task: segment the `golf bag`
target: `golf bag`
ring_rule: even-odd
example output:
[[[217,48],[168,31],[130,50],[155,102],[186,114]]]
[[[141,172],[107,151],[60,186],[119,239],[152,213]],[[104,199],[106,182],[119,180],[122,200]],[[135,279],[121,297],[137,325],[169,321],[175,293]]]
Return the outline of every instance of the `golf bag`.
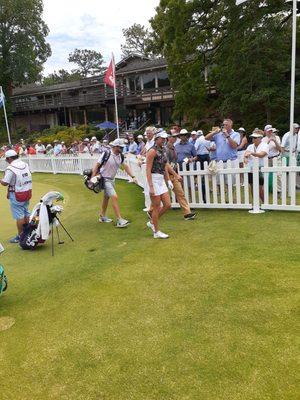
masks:
[[[49,237],[51,233],[52,226],[58,226],[59,222],[57,218],[57,214],[59,214],[63,211],[63,207],[59,205],[53,205],[54,201],[62,201],[63,197],[61,193],[57,192],[49,192],[43,196],[38,204],[34,208],[31,214],[29,219],[29,223],[23,226],[23,231],[20,236],[19,246],[24,250],[34,250],[38,244],[43,244]]]
[[[3,266],[0,263],[0,295],[7,289],[8,281],[6,275],[5,275]]]
[[[100,174],[95,176],[96,177],[91,178],[93,170],[92,169],[88,169],[83,171],[84,181],[84,185],[90,190],[97,194],[104,190],[104,179]],[[99,167],[99,172],[103,165],[104,166],[108,160],[111,154],[111,150],[105,150],[105,152],[101,163]],[[121,156],[122,164],[124,161],[124,156],[122,153]]]

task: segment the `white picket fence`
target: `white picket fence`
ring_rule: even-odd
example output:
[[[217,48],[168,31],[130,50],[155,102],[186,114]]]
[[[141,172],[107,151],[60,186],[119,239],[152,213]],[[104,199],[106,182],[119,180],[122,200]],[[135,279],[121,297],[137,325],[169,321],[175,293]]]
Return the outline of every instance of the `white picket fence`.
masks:
[[[250,189],[248,177],[251,171],[249,167],[240,168],[237,162],[217,163],[217,167],[214,171],[209,170],[207,163],[204,164],[204,169],[200,169],[200,163],[183,165],[179,172],[183,179],[183,186],[186,198],[192,208],[239,209],[245,209],[256,214],[268,210],[300,211],[300,199],[296,191],[296,177],[300,172],[300,166],[297,166],[296,159],[292,159],[288,167],[286,163],[286,158],[280,160],[274,159],[271,167],[267,165],[269,160],[265,160],[264,167],[260,168],[256,158],[253,168],[253,194]],[[32,172],[38,172],[60,174],[82,174],[84,170],[92,168],[97,160],[98,156],[83,155],[79,157],[72,155],[53,157],[38,155],[21,159],[28,163]],[[126,155],[126,161],[137,180],[139,186],[143,188],[146,183],[146,169],[145,164],[140,164],[134,155]],[[264,199],[261,203],[259,196],[259,173],[264,175]],[[125,171],[119,170],[117,178],[121,179],[130,180]],[[173,208],[178,208],[179,205],[173,192],[171,194]],[[7,165],[3,157],[0,161],[0,171],[4,171]],[[272,179],[272,189],[269,193],[269,179]]]

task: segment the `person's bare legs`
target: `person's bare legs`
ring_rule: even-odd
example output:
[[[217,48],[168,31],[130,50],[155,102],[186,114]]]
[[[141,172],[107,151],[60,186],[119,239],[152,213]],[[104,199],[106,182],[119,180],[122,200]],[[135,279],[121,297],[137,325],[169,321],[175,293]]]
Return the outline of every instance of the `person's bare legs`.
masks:
[[[118,203],[118,197],[119,196],[115,195],[111,197],[112,202],[112,206],[115,214],[117,218],[117,219],[121,219],[122,218],[120,212],[119,204]]]
[[[109,197],[104,196],[103,198],[102,205],[101,215],[102,217],[106,216],[106,213],[109,201]]]
[[[19,235],[21,234],[23,230],[23,226],[24,224],[28,224],[29,222],[29,217],[24,217],[24,218],[17,220],[16,219],[17,230]]]
[[[259,195],[262,202],[263,204],[264,202],[264,187],[265,186],[261,185],[259,187]]]
[[[154,226],[154,230],[155,232],[159,231],[158,222],[159,218],[171,207],[171,203],[169,193],[167,192],[160,196],[151,196],[152,206],[152,213],[151,218],[152,216],[152,222]],[[163,206],[161,206],[161,203],[163,203]]]

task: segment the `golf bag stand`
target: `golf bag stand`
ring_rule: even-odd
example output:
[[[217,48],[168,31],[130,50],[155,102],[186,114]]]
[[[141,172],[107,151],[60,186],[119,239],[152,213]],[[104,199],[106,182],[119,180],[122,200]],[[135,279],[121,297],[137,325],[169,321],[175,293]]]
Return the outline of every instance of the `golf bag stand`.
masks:
[[[57,215],[55,215],[51,223],[51,252],[53,257],[54,255],[54,227],[55,227],[57,235],[58,243],[59,245],[64,244],[64,240],[63,242],[60,238],[59,227],[61,227],[73,243],[74,241],[74,240],[70,233],[67,230],[60,220]]]

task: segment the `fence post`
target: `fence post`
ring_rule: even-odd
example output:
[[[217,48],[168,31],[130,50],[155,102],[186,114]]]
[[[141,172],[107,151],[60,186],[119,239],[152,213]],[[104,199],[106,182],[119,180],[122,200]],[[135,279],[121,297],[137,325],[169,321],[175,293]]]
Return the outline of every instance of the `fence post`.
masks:
[[[259,186],[259,162],[258,158],[255,157],[253,161],[253,167],[252,171],[253,175],[253,209],[248,211],[252,214],[258,214],[266,212],[260,208]]]
[[[56,174],[56,171],[55,160],[53,156],[51,156],[51,162],[52,170],[53,174]]]

